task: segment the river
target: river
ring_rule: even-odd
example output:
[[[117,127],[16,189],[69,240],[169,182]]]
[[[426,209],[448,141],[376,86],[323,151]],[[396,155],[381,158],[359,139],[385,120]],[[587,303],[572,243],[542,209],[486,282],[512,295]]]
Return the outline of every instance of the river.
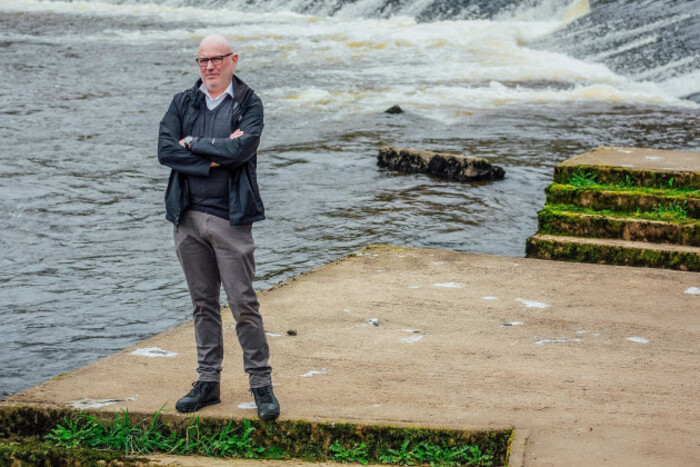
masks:
[[[157,163],[156,146],[158,123],[174,94],[192,85],[199,75],[194,59],[198,42],[209,33],[225,34],[239,54],[239,76],[258,92],[265,105],[266,125],[259,152],[259,180],[268,219],[255,225],[258,290],[370,244],[385,243],[524,257],[525,239],[536,231],[536,217],[556,164],[576,154],[604,145],[700,150],[700,105],[684,98],[697,92],[698,63],[692,50],[674,58],[657,53],[659,62],[627,68],[624,59],[642,46],[664,51],[664,43],[643,39],[669,27],[668,19],[609,42],[610,49],[589,54],[572,51],[575,36],[591,39],[601,32],[587,23],[596,3],[547,0],[508,3],[509,7],[483,13],[466,0],[458,9],[430,10],[425,0],[302,1],[298,0],[252,1],[68,2],[3,0],[0,4],[0,210],[0,316],[3,322],[0,358],[0,399],[64,372],[69,371],[190,319],[190,304],[183,275],[173,250],[171,226],[164,219],[163,195],[169,170]],[[397,174],[377,168],[375,155],[382,144],[458,152],[483,157],[506,169],[506,180],[484,184],[460,184],[418,175]],[[671,20],[696,21],[699,2],[690,0]],[[398,103],[406,112],[393,116],[383,111]]]

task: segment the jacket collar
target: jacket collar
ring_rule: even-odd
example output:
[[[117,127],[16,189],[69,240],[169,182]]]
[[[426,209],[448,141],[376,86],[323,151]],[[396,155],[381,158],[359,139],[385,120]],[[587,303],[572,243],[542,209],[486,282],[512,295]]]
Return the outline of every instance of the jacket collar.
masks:
[[[234,101],[238,103],[241,106],[251,90],[248,85],[234,74],[232,77],[232,81],[234,94]],[[203,82],[200,77],[190,91],[194,98],[193,100],[195,108],[199,108],[201,105],[205,97],[204,93],[198,91]]]

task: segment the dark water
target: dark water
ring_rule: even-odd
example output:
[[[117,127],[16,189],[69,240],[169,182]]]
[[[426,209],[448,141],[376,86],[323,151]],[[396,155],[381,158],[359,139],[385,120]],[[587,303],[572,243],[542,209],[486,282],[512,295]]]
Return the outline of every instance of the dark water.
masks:
[[[432,34],[437,48],[376,48],[355,45],[355,35],[365,34],[366,24],[266,15],[216,19],[215,30],[224,31],[241,44],[241,77],[259,92],[266,105],[266,127],[259,155],[259,179],[269,219],[256,225],[258,276],[256,287],[261,289],[375,242],[515,256],[524,256],[525,239],[536,231],[536,213],[544,203],[544,191],[556,163],[602,144],[700,150],[699,107],[655,90],[640,94],[635,83],[615,78],[553,78],[545,72],[493,82],[504,70],[480,61],[480,50],[450,44],[450,31],[417,28],[412,34]],[[12,2],[0,8],[0,159],[0,303],[3,337],[0,355],[0,398],[81,366],[189,319],[189,296],[172,247],[171,226],[164,220],[163,195],[169,170],[158,164],[155,149],[158,122],[174,93],[191,85],[198,75],[191,58],[202,35],[212,30],[210,13],[143,12],[135,9],[78,11],[64,4],[31,6]],[[400,175],[376,168],[376,151],[383,144],[463,152],[486,157],[507,170],[505,181],[467,186],[416,175]],[[468,56],[468,63],[452,73],[445,65],[456,50]],[[402,104],[408,111],[400,116],[382,113],[392,103]],[[322,28],[311,36],[289,34],[307,27]],[[377,23],[391,31],[401,31],[395,22]],[[474,76],[461,74],[474,62]],[[466,104],[453,98],[467,92]]]

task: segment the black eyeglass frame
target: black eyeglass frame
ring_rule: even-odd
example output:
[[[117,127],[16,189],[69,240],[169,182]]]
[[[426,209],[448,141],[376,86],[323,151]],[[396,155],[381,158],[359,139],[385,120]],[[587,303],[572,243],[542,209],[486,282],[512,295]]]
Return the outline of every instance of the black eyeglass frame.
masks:
[[[195,58],[195,61],[201,69],[207,66],[209,61],[215,66],[219,66],[223,63],[223,59],[234,54],[231,51],[230,53],[223,55],[206,58]]]

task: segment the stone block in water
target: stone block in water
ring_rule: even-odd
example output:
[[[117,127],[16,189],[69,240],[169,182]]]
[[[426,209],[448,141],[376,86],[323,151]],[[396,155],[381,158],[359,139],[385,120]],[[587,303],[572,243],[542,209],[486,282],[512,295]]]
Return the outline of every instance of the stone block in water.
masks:
[[[476,181],[499,180],[504,178],[505,172],[503,168],[493,165],[483,158],[413,149],[382,146],[378,154],[378,166],[407,173],[428,173],[444,179],[466,182]]]

